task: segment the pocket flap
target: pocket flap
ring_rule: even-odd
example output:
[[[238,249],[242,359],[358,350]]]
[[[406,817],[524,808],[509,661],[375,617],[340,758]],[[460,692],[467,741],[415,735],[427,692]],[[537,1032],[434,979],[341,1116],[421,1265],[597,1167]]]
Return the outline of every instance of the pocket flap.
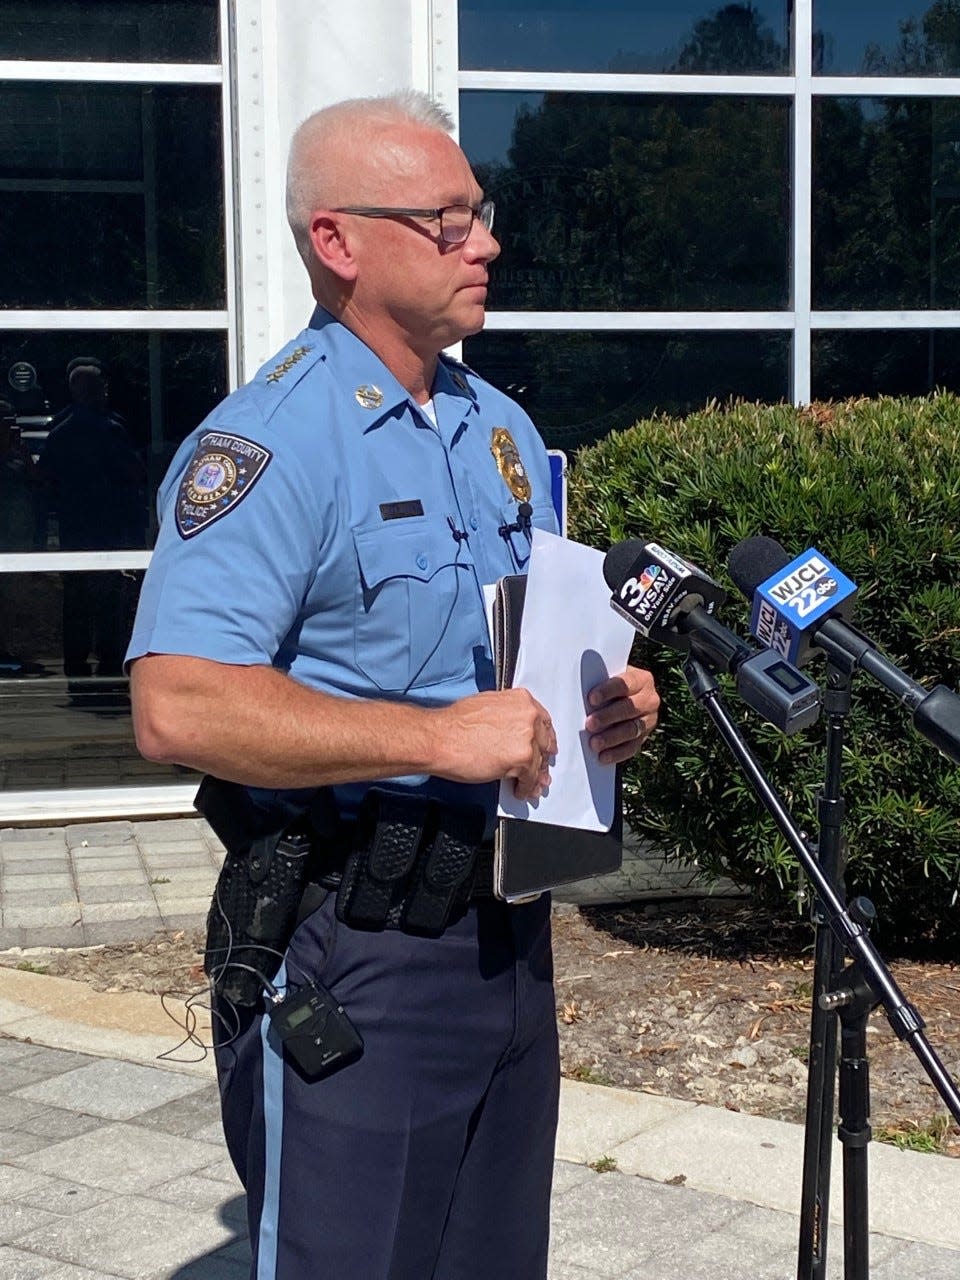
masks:
[[[455,563],[465,565],[473,563],[467,540],[458,541],[446,517],[434,515],[401,522],[390,521],[378,526],[353,530],[354,544],[364,587],[370,590],[392,577],[409,577],[428,582],[440,569]]]

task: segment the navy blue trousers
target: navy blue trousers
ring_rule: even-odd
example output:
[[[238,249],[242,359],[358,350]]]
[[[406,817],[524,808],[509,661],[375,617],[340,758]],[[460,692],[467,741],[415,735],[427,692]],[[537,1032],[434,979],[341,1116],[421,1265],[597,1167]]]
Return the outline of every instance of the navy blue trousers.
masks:
[[[546,1280],[550,1191],[559,1089],[559,1072],[548,897],[533,903],[511,907],[491,901],[474,905],[437,940],[351,930],[335,920],[332,897],[298,927],[280,974],[292,988],[314,978],[332,991],[364,1038],[361,1060],[320,1081],[307,1082],[286,1061],[267,1017],[249,1012],[234,1035],[221,1026],[217,1054],[224,1124],[230,1154],[247,1191],[255,1280],[511,1280]]]

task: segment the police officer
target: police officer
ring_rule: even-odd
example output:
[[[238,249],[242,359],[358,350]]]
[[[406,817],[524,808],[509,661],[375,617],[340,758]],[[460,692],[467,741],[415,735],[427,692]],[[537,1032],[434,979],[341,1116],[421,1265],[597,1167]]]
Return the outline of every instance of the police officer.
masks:
[[[518,797],[536,799],[549,783],[549,760],[557,745],[548,710],[523,689],[494,692],[481,585],[526,568],[531,524],[555,530],[546,452],[524,411],[441,350],[482,328],[489,266],[500,250],[491,233],[493,214],[441,110],[418,94],[341,102],[310,117],[293,138],[288,171],[288,216],[318,304],[308,327],[184,441],[159,495],[163,520],[128,656],[138,743],[149,759],[179,762],[257,790],[328,787],[347,822],[373,780],[451,806],[478,799],[492,818],[497,780],[513,779]],[[481,888],[438,938],[351,929],[336,918],[332,895],[298,925],[274,983],[283,991],[321,983],[340,1002],[365,1041],[360,1060],[321,1080],[309,1080],[287,1060],[267,1014],[223,1015],[217,1055],[228,1147],[247,1190],[256,1277],[273,1280],[535,1280],[546,1275],[549,1198],[559,1081],[547,897],[516,907],[495,901]],[[593,689],[585,729],[602,762],[623,762],[653,729],[659,703],[649,673],[631,668]]]

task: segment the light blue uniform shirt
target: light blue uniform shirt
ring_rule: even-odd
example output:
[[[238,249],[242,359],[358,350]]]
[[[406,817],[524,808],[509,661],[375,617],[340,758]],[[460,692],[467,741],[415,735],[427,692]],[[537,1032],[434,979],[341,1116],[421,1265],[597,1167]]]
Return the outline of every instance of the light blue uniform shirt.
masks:
[[[491,448],[494,428],[506,428],[529,484],[533,524],[556,532],[547,453],[530,419],[515,403],[460,364],[442,357],[432,391],[436,426],[367,346],[320,308],[307,328],[261,369],[251,383],[229,396],[182,444],[158,493],[161,530],[143,587],[127,660],[152,652],[195,656],[229,664],[274,666],[308,686],[346,697],[402,699],[436,707],[494,686],[482,587],[506,574],[526,571],[530,532],[503,529],[517,523],[519,502]]]

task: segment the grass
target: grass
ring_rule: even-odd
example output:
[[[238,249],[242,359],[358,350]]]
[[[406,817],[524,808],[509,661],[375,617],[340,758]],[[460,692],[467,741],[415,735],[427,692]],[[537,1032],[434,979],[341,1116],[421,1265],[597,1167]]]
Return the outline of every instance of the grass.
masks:
[[[605,1173],[617,1170],[617,1160],[607,1155],[603,1155],[596,1160],[588,1163],[588,1167],[598,1173]]]
[[[925,1153],[940,1154],[945,1150],[946,1141],[951,1127],[951,1118],[945,1114],[939,1114],[922,1124],[906,1120],[887,1126],[876,1126],[873,1130],[873,1135],[876,1140],[896,1146],[900,1149]]]
[[[49,966],[45,964],[38,964],[27,960],[18,962],[16,966],[17,970],[29,972],[37,974],[47,974]]]
[[[158,876],[157,877],[153,877],[147,882],[151,885],[159,885],[172,883],[171,882],[170,878]]]
[[[565,1073],[568,1078],[580,1082],[597,1085],[608,1086],[612,1084],[612,1079],[596,1066],[578,1065]]]

